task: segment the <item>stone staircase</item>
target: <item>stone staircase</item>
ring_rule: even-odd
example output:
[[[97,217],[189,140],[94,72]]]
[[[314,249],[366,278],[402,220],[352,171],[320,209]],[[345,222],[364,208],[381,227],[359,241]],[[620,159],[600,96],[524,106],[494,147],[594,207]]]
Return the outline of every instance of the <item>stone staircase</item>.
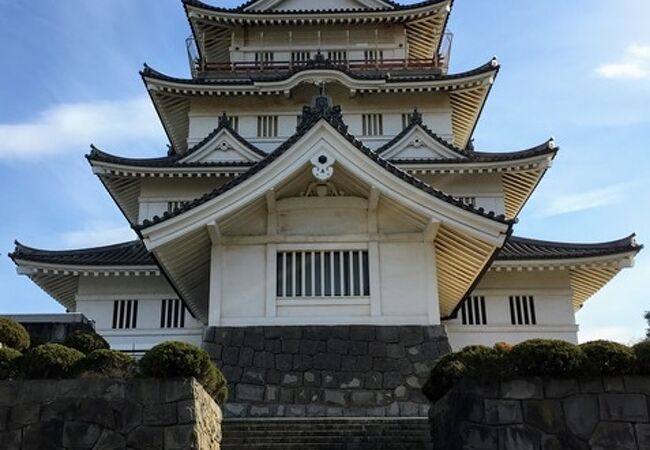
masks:
[[[294,449],[309,450],[316,449],[339,450],[428,450],[433,448],[431,443],[429,421],[425,418],[312,418],[307,419],[266,418],[262,419],[225,419],[222,425],[223,438],[221,450],[248,449]]]

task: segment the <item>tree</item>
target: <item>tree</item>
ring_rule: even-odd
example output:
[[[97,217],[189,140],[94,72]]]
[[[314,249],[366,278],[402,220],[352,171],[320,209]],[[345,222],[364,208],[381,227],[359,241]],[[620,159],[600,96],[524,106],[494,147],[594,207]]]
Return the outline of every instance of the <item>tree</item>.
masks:
[[[650,311],[646,311],[644,316],[648,324],[648,328],[646,330],[646,339],[649,340],[650,340]]]

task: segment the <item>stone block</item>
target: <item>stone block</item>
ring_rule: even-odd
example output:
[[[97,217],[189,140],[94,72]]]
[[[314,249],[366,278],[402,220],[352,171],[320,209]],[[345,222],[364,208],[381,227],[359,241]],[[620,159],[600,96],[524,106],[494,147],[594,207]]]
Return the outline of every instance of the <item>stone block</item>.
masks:
[[[326,408],[324,405],[318,404],[308,404],[306,407],[306,415],[309,417],[322,417],[326,416]]]
[[[399,329],[401,327],[393,326],[380,326],[376,328],[376,339],[384,343],[396,343],[400,342],[400,338]]]
[[[403,384],[405,380],[401,373],[397,371],[391,371],[383,373],[383,387],[386,389],[393,389],[398,386]]]
[[[344,371],[356,371],[358,370],[357,363],[357,359],[359,359],[355,356],[351,356],[345,355],[341,357],[341,370]]]
[[[533,400],[523,401],[524,416],[526,423],[547,433],[558,433],[566,428],[561,402],[558,400],[547,399],[543,400]]]
[[[499,429],[499,450],[540,450],[541,442],[541,433],[538,431],[526,426],[512,426]]]
[[[352,341],[349,345],[349,354],[352,355],[367,355],[368,353],[368,342],[362,341]]]
[[[307,371],[303,373],[303,384],[306,386],[320,386],[320,373],[318,372],[311,371]]]
[[[589,444],[566,432],[562,432],[554,435],[546,435],[542,437],[541,446],[541,450],[590,450]]]
[[[164,428],[151,426],[140,426],[129,433],[126,440],[127,442],[127,447],[137,450],[159,450],[164,448],[163,445],[164,440],[163,433]]]
[[[413,368],[415,372],[415,374],[419,377],[428,377],[430,373],[431,368],[426,364],[421,362],[417,362],[413,364]],[[408,367],[409,362],[403,361],[405,362],[401,362],[401,366],[404,367]]]
[[[591,450],[639,450],[643,447],[637,447],[633,426],[630,424],[626,423],[600,422],[589,440]]]
[[[619,377],[607,376],[603,378],[603,383],[604,391],[610,393],[619,393],[625,391],[625,386],[623,377],[621,376]]]
[[[230,331],[230,345],[233,347],[238,347],[236,348],[242,347],[244,342],[245,336],[245,329],[241,328],[231,328]]]
[[[250,384],[265,385],[266,383],[265,377],[266,373],[266,369],[256,368],[250,368],[244,370],[241,378],[241,382]]]
[[[327,406],[326,409],[326,413],[327,417],[342,417],[343,415],[343,408],[339,407],[335,407]]]
[[[323,393],[323,398],[326,403],[338,405],[343,406],[347,406],[346,396],[344,392],[336,390],[332,390],[326,389]]]
[[[290,371],[293,367],[293,359],[294,355],[286,353],[276,355],[275,360],[275,366],[277,370],[282,371]]]
[[[346,373],[342,374],[338,377],[340,382],[338,386],[343,389],[353,389],[360,388],[362,385],[363,374],[359,373]]]
[[[62,449],[63,430],[64,421],[55,419],[26,426],[22,431],[22,450],[58,450]]]
[[[293,389],[281,388],[280,391],[280,402],[282,403],[289,404],[294,402],[294,391]]]
[[[580,395],[567,398],[563,402],[564,411],[568,428],[573,434],[583,439],[588,439],[599,421],[598,399],[592,395]]]
[[[290,373],[284,374],[282,378],[281,383],[283,386],[293,387],[302,386],[302,374],[297,372],[293,372],[295,373]]]
[[[22,434],[21,430],[12,430],[10,431],[6,431],[0,432],[0,448],[4,450],[21,450],[22,438]]]
[[[265,341],[264,350],[272,353],[277,354],[282,352],[282,344],[281,340],[277,339],[273,339],[275,340],[267,340]]]
[[[425,342],[419,347],[421,350],[421,354],[423,358],[428,359],[436,359],[441,356],[438,346],[437,342]]]
[[[389,358],[382,357],[373,358],[373,369],[379,371],[385,372],[388,371],[394,371],[399,369],[397,360]]]
[[[516,400],[486,399],[485,402],[485,420],[488,424],[495,425],[505,425],[518,424],[523,422],[523,417],[520,402]]]
[[[32,403],[47,403],[51,402],[56,398],[57,390],[57,382],[50,380],[29,380],[29,388],[20,389],[17,401],[21,404]]]
[[[375,399],[376,399],[374,391],[364,390],[356,390],[351,393],[351,404],[359,406],[371,406],[375,404]]]
[[[238,365],[241,367],[251,367],[253,363],[254,351],[251,347],[241,347],[239,354]]]
[[[457,437],[461,437],[465,446],[457,448],[465,448],[475,450],[494,450],[498,448],[498,432],[496,428],[478,425],[469,425],[463,428],[463,432]],[[436,448],[445,448],[444,442],[439,444]]]
[[[265,402],[274,402],[278,400],[279,398],[279,390],[280,388],[276,386],[267,386],[265,392],[265,396],[264,398]]]
[[[386,347],[386,355],[387,357],[397,359],[402,358],[406,356],[405,348],[403,345],[399,344],[387,344]]]
[[[353,341],[365,341],[370,342],[375,340],[375,332],[377,327],[360,325],[354,325],[350,327],[350,339]]]
[[[639,447],[639,449],[650,449],[650,424],[636,424],[635,429]]]
[[[245,416],[247,411],[248,406],[244,404],[227,402],[224,406],[224,415],[227,417],[234,417],[236,418]]]
[[[300,340],[292,339],[282,339],[281,348],[282,346],[282,352],[295,354],[300,352]]]
[[[324,326],[307,326],[303,328],[303,337],[304,339],[320,341],[325,341],[331,337],[331,331],[332,327]]]
[[[366,372],[371,370],[373,365],[373,359],[371,356],[367,355],[361,355],[363,356],[358,356],[356,360],[357,370],[358,371]]]
[[[370,342],[369,345],[369,355],[375,357],[386,357],[387,355],[386,344],[382,342]]]
[[[383,375],[379,372],[367,372],[364,377],[363,386],[367,389],[381,389],[383,381]]]
[[[608,421],[648,422],[648,404],[645,396],[641,394],[603,394],[599,396],[600,414],[601,420]]]
[[[421,388],[423,383],[421,381],[418,377],[414,376],[408,376],[406,379],[406,384],[410,387],[415,389],[419,389]]]
[[[417,417],[419,414],[419,404],[412,402],[399,402],[399,415],[402,417]]]
[[[112,408],[112,403],[103,399],[82,399],[77,402],[75,409],[67,409],[64,417],[69,420],[73,420],[77,418],[83,418],[83,421],[97,424],[104,428],[114,429],[116,427],[114,410]]]
[[[226,347],[222,353],[222,361],[224,365],[237,365],[239,358],[239,347]]]
[[[157,426],[172,425],[177,424],[177,408],[175,403],[160,403],[162,404],[145,405],[143,409],[143,425],[155,425]]]
[[[218,344],[204,340],[203,345],[203,349],[210,355],[211,359],[221,359],[224,346],[222,344]]]
[[[235,396],[237,400],[242,401],[262,401],[264,397],[264,387],[255,385],[241,383],[237,385],[235,390],[236,394]]]
[[[403,400],[407,398],[408,397],[407,392],[408,394],[407,388],[403,385],[396,387],[394,390],[394,395],[397,400]]]
[[[79,421],[66,421],[63,428],[62,443],[64,447],[81,448],[92,448],[95,444],[101,434],[101,428],[97,425]]]
[[[258,330],[253,330],[247,329],[245,335],[243,343],[245,347],[249,347],[256,351],[260,351],[264,350],[265,346],[265,338],[263,332]]]
[[[544,395],[548,398],[564,398],[580,392],[578,381],[573,378],[569,379],[548,379],[544,381]]]
[[[307,370],[313,368],[313,360],[312,356],[305,355],[301,354],[295,354],[293,357],[293,370]]]
[[[275,368],[275,355],[270,352],[261,351],[263,352],[255,352],[253,360],[253,366],[258,368],[262,368],[271,369]]]
[[[225,365],[220,368],[225,378],[231,383],[237,383],[241,381],[243,371],[241,367],[230,365]]]
[[[300,341],[299,349],[300,353],[310,355],[316,355],[317,353],[326,352],[326,345],[324,341],[307,340]]]
[[[349,341],[340,339],[329,339],[327,342],[327,346],[326,348],[328,353],[335,353],[339,354],[344,355],[348,354],[349,348]]]
[[[587,378],[579,378],[580,389],[582,393],[600,393],[604,392],[604,389],[601,377],[591,377]]]
[[[386,414],[386,408],[382,406],[379,406],[375,407],[367,408],[366,413],[368,417],[384,417]]]
[[[125,437],[115,431],[104,429],[92,450],[123,450],[126,446],[126,442]]]
[[[266,382],[267,384],[278,385],[280,384],[283,374],[281,371],[273,369],[268,369],[266,372]]]
[[[197,410],[194,400],[186,400],[177,402],[176,406],[177,410],[177,418],[179,424],[185,424],[195,422],[199,418],[197,415]]]
[[[650,396],[650,376],[640,376],[634,375],[632,376],[625,376],[624,379],[625,386],[628,393],[643,393]]]
[[[405,346],[411,346],[420,344],[424,341],[423,327],[417,326],[403,326],[399,327],[400,343]]]
[[[289,417],[305,417],[306,414],[306,410],[305,405],[289,405],[286,409],[286,416]]]
[[[38,422],[40,418],[40,404],[18,404],[11,409],[9,421],[9,428],[15,428],[30,424],[33,424]]]
[[[341,356],[337,354],[329,353],[320,353],[315,355],[313,361],[314,367],[315,369],[334,370],[339,370],[341,366]]]
[[[543,392],[541,380],[533,378],[528,378],[524,379],[519,379],[509,380],[501,383],[501,394],[504,398],[511,399],[540,399],[543,395],[542,390]]]
[[[252,405],[250,409],[250,416],[253,417],[267,417],[271,415],[271,411],[270,407],[266,406],[264,406]]]

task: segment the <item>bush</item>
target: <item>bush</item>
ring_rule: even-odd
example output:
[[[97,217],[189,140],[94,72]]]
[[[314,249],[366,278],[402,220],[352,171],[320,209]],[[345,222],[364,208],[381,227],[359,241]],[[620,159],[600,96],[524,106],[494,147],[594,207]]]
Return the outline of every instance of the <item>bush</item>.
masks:
[[[52,379],[65,378],[74,376],[77,365],[84,355],[77,350],[58,344],[45,344],[34,348],[25,353],[20,361],[20,368],[22,373],[25,378],[43,378]]]
[[[107,349],[99,349],[91,352],[79,361],[76,372],[83,376],[92,376],[117,377],[122,378],[131,376],[136,363],[134,358],[120,351]]]
[[[0,348],[0,380],[5,380],[14,378],[18,373],[18,362],[22,355],[20,352],[12,348]]]
[[[463,348],[458,354],[459,360],[462,361],[466,368],[466,376],[481,379],[489,379],[500,378],[506,375],[510,372],[510,367],[506,352],[485,346],[479,345],[473,345]]]
[[[466,374],[466,369],[465,364],[459,359],[459,353],[450,353],[440,358],[432,369],[428,379],[422,388],[422,392],[431,402],[435,402],[444,396],[453,386],[460,379]]]
[[[511,361],[517,374],[523,376],[535,376],[564,377],[577,375],[583,365],[584,359],[584,355],[581,349],[576,345],[561,340],[543,339],[533,339],[515,345],[509,353]]]
[[[582,344],[579,346],[584,354],[584,361],[581,373],[588,376],[611,375],[624,375],[630,373],[635,369],[636,357],[633,351],[625,345],[614,342],[602,340],[597,340]]]
[[[109,345],[105,339],[94,331],[80,329],[75,331],[67,336],[64,342],[65,346],[75,349],[85,354],[89,354],[96,350],[105,349],[109,349]]]
[[[637,373],[644,375],[650,375],[650,341],[644,341],[633,346],[632,349],[635,354],[637,361]]]
[[[26,329],[19,323],[14,320],[6,318],[0,318],[0,343],[10,348],[20,351],[26,350],[30,345],[30,337]]]
[[[221,371],[213,365],[207,352],[191,344],[180,342],[168,341],[155,346],[144,355],[140,361],[141,375],[158,378],[194,377],[219,404],[225,402],[227,395],[227,388],[226,381]]]

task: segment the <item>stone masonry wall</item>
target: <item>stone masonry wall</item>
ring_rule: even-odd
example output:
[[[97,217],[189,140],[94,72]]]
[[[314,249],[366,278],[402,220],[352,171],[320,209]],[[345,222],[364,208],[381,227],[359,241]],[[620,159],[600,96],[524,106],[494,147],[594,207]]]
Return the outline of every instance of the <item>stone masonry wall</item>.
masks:
[[[162,380],[150,379],[122,380],[118,379],[86,378],[85,379],[5,381],[0,382],[0,450],[81,450],[85,449],[108,450],[129,448],[135,450],[187,449],[208,450],[219,449],[221,438],[221,412],[218,406],[199,384],[193,379]]]
[[[230,397],[223,410],[226,417],[257,417],[378,416],[407,417],[426,416],[429,406],[420,389],[427,378],[433,363],[439,356],[451,352],[444,328],[440,326],[355,326],[304,326],[214,327],[207,329],[204,338],[204,346],[229,381]]]
[[[468,449],[535,450],[650,450],[650,377],[638,377],[630,376],[564,380],[520,379],[490,384],[465,381],[456,386],[443,398],[432,406],[430,413],[434,448],[447,450]]]

